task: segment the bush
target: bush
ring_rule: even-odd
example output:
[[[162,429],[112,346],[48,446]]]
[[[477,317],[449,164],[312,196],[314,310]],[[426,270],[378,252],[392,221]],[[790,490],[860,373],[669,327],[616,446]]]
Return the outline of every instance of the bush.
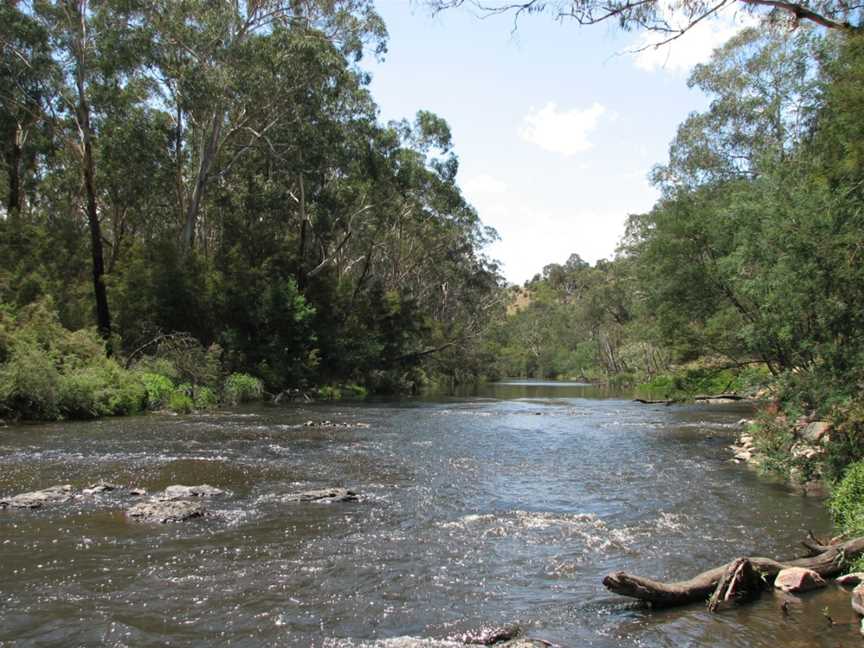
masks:
[[[244,402],[259,400],[263,397],[264,390],[262,381],[248,374],[242,373],[235,373],[228,376],[225,382],[223,392],[223,399],[226,403],[234,405]]]
[[[53,420],[60,417],[59,403],[61,386],[61,376],[49,353],[35,344],[19,339],[11,344],[8,353],[8,361],[0,365],[0,408],[24,419],[37,420]]]
[[[320,387],[317,391],[318,397],[324,400],[340,400],[342,397],[341,389],[335,385],[327,385]]]
[[[137,376],[124,370],[112,360],[106,359],[99,364],[90,365],[61,376],[59,405],[62,415],[66,418],[94,418],[104,416],[114,416],[127,415],[141,412],[147,406],[148,396],[147,389]]]
[[[139,377],[146,391],[146,405],[148,409],[157,409],[165,406],[168,402],[175,388],[174,384],[169,377],[157,373],[141,372]]]
[[[179,388],[171,393],[168,403],[168,408],[172,411],[181,414],[190,414],[195,408],[193,398]]]
[[[864,459],[864,404],[858,402],[834,407],[829,417],[831,425],[830,440],[828,444],[825,462],[826,475],[832,479],[837,479],[844,473],[844,469],[849,465]]]
[[[829,501],[828,507],[836,524],[844,531],[855,533],[864,533],[864,460],[851,465],[847,470],[844,477],[834,488]]]
[[[194,390],[193,401],[196,409],[201,410],[214,408],[218,403],[218,398],[214,390],[213,390],[208,387],[199,387]]]
[[[364,387],[355,383],[350,383],[342,387],[343,392],[347,392],[349,398],[365,399],[368,395],[368,390]]]

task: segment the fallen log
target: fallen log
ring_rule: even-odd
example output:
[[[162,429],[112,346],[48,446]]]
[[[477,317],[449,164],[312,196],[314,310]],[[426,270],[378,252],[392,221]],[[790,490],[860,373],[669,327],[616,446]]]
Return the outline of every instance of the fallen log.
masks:
[[[706,571],[688,580],[666,583],[620,571],[608,574],[603,580],[604,587],[617,594],[639,599],[658,607],[672,607],[709,599],[716,591],[717,600],[743,597],[757,587],[755,580],[745,572],[751,568],[758,574],[761,587],[772,584],[777,573],[786,567],[804,567],[813,570],[823,577],[833,576],[841,572],[845,564],[864,552],[864,536],[829,545],[818,544],[812,536],[804,544],[811,553],[819,551],[816,555],[786,560],[776,560],[760,557],[743,557]],[[735,583],[730,593],[717,585],[725,578]],[[749,563],[749,567],[741,567],[743,561]]]
[[[634,398],[634,402],[645,404],[655,404],[670,405],[680,403],[685,403],[689,401],[698,402],[704,402],[717,400],[722,401],[738,401],[745,400],[745,397],[736,394],[726,393],[714,395],[697,395],[689,397],[664,399],[656,399]]]

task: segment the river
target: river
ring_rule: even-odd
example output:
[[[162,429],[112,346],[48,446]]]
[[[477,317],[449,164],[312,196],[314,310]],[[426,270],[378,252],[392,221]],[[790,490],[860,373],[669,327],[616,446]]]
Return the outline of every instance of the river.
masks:
[[[600,582],[607,572],[622,569],[660,579],[686,577],[739,555],[794,555],[807,529],[825,533],[831,527],[821,504],[730,462],[727,447],[746,408],[739,406],[644,406],[577,384],[516,382],[489,386],[476,395],[460,398],[251,407],[183,417],[157,415],[91,422],[17,426],[0,429],[0,496],[68,482],[79,488],[102,479],[156,491],[170,484],[210,484],[231,492],[207,503],[212,515],[180,524],[150,525],[127,521],[123,512],[135,499],[121,493],[86,497],[34,511],[0,510],[0,646],[319,646],[332,648],[399,645],[398,636],[444,640],[484,625],[519,622],[525,635],[565,646],[829,646],[861,644],[847,594],[836,588],[800,597],[767,595],[754,604],[712,615],[698,605],[658,613],[607,593]],[[330,486],[346,486],[360,494],[360,502],[333,504],[285,503],[282,494]],[[307,420],[368,424],[349,428],[306,425]]]

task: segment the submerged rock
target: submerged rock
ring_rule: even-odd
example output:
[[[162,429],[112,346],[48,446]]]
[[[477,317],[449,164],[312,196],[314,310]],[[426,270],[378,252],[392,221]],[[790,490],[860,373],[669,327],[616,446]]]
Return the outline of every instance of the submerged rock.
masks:
[[[100,481],[100,482],[91,485],[83,490],[82,493],[87,495],[113,491],[118,489],[118,486],[110,483]]]
[[[19,494],[4,500],[0,500],[0,508],[4,508],[8,507],[37,509],[47,504],[63,503],[71,499],[74,495],[72,485],[66,484],[51,487],[41,490]]]
[[[313,490],[290,494],[283,497],[284,501],[327,503],[338,502],[354,502],[358,501],[358,497],[355,492],[345,488],[332,488],[326,489]]]
[[[193,501],[163,500],[152,500],[139,503],[129,509],[126,514],[128,518],[144,522],[163,523],[183,521],[203,516],[207,509],[199,502]]]
[[[319,429],[365,429],[370,427],[371,424],[359,422],[354,423],[338,422],[328,420],[320,421],[307,420],[302,426]]]
[[[780,571],[775,578],[774,587],[783,591],[794,593],[804,592],[826,586],[824,579],[816,571],[801,567],[790,567]]]
[[[496,627],[488,627],[466,633],[460,636],[459,639],[462,643],[469,645],[475,645],[492,646],[513,640],[520,633],[520,628],[516,623],[504,626]]]
[[[158,499],[166,501],[200,497],[214,497],[223,495],[225,491],[206,484],[193,486],[179,485],[172,485],[167,487]]]

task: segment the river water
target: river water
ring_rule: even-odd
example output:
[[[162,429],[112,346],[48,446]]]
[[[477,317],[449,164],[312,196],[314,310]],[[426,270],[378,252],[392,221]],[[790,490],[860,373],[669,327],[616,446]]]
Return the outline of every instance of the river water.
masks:
[[[605,592],[600,580],[607,572],[620,569],[660,579],[683,578],[740,555],[791,556],[808,529],[827,533],[830,524],[820,504],[729,462],[727,447],[746,408],[735,406],[644,406],[575,384],[513,383],[488,386],[480,395],[451,399],[253,407],[188,417],[154,416],[0,429],[0,496],[67,482],[81,488],[101,479],[155,491],[171,484],[210,484],[231,492],[207,503],[212,515],[180,524],[150,525],[127,521],[123,512],[135,499],[121,493],[87,497],[35,511],[0,511],[0,645],[31,646],[396,646],[398,636],[445,640],[482,626],[519,622],[525,635],[565,646],[830,646],[861,645],[847,593],[835,588],[798,598],[768,594],[754,604],[710,616],[701,605],[656,612]],[[279,495],[328,486],[347,486],[361,495],[358,503],[306,504],[284,502]],[[368,424],[351,428],[307,426],[306,421]]]

